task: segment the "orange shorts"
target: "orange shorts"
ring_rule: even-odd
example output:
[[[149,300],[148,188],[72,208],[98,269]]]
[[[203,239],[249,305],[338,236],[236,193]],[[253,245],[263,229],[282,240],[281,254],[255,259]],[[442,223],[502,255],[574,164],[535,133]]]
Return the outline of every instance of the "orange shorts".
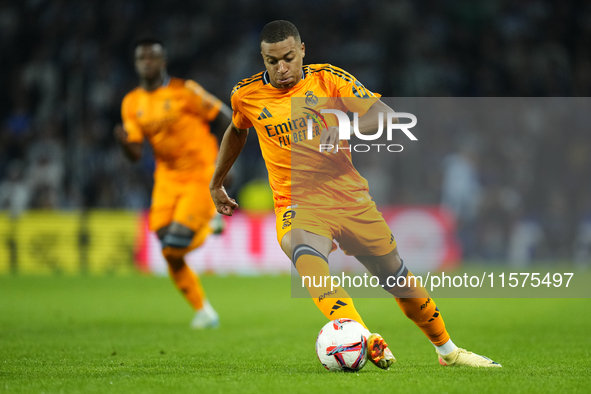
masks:
[[[396,243],[389,227],[373,201],[349,208],[336,208],[328,210],[324,210],[313,207],[306,207],[301,204],[285,207],[276,207],[276,225],[278,241],[281,246],[281,239],[294,228],[300,228],[312,233],[337,241],[345,254],[353,256],[382,256],[388,254],[396,248]]]
[[[188,181],[182,182],[159,178],[161,179],[156,180],[152,194],[152,201],[149,220],[151,230],[156,231],[171,224],[174,221],[187,227],[197,233],[204,228],[209,228],[208,224],[215,214],[215,207],[210,195],[208,184],[204,182]]]

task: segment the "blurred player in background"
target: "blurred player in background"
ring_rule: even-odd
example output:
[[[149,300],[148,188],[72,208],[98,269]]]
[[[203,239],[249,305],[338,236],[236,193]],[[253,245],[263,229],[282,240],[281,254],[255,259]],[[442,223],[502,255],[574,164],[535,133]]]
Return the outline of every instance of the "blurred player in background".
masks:
[[[135,66],[141,85],[126,95],[122,104],[122,114],[123,124],[115,127],[114,133],[126,156],[133,161],[140,160],[143,140],[148,139],[156,159],[156,166],[149,220],[151,230],[156,232],[162,244],[162,252],[168,264],[170,275],[175,284],[196,312],[191,324],[195,329],[214,328],[219,325],[219,317],[208,301],[198,275],[187,266],[184,257],[188,252],[200,246],[212,231],[209,223],[215,215],[215,208],[209,195],[208,184],[213,173],[218,147],[216,138],[210,131],[209,123],[219,117],[224,121],[230,121],[231,110],[218,99],[207,92],[197,82],[170,77],[166,70],[166,53],[162,42],[152,39],[143,39],[134,46]]]
[[[261,50],[266,70],[238,83],[232,91],[233,120],[223,136],[216,169],[209,188],[218,211],[229,216],[239,205],[228,196],[223,186],[223,180],[244,146],[249,128],[254,127],[258,135],[274,195],[278,240],[281,246],[301,276],[316,277],[329,277],[328,254],[337,247],[332,240],[337,240],[345,253],[356,257],[383,285],[395,298],[403,312],[422,330],[436,348],[441,365],[464,365],[476,367],[501,367],[498,363],[455,346],[448,333],[439,310],[424,288],[405,280],[406,287],[387,285],[386,279],[412,276],[400,258],[393,235],[369,194],[367,182],[353,166],[347,140],[338,141],[338,127],[319,128],[314,139],[306,139],[305,117],[292,113],[292,97],[307,97],[306,104],[318,110],[336,105],[343,111],[357,112],[359,116],[359,131],[364,134],[375,134],[379,112],[394,112],[345,70],[327,64],[303,65],[305,47],[295,26],[288,21],[274,21],[265,26],[260,37]],[[340,286],[332,293],[330,287],[313,287],[308,283],[308,289],[315,303],[328,319],[349,318],[364,324],[347,292]],[[371,361],[380,368],[387,369],[395,360],[380,334],[372,334],[368,341],[368,354]],[[343,148],[319,153],[319,143]]]

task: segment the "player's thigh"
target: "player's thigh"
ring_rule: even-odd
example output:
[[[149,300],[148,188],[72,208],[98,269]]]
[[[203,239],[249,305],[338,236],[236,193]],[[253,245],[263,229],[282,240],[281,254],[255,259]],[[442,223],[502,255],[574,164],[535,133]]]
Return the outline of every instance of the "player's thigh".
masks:
[[[278,241],[285,254],[291,259],[293,247],[301,244],[305,244],[310,246],[317,250],[327,258],[333,247],[333,232],[326,222],[321,219],[311,211],[289,207],[276,209],[276,226]]]
[[[170,225],[173,220],[174,213],[178,198],[178,194],[174,192],[174,187],[168,187],[167,183],[157,181],[152,192],[152,201],[149,214],[149,222],[150,230],[157,232],[159,236],[166,231],[163,229]]]
[[[215,207],[211,198],[208,185],[202,182],[196,183],[183,184],[181,192],[174,210],[172,221],[189,229],[197,233],[204,227],[208,227],[210,221],[213,217],[215,213]]]
[[[301,245],[306,245],[315,249],[327,258],[333,248],[333,241],[325,236],[312,233],[303,229],[293,229],[284,236],[281,243],[281,247],[285,254],[291,259],[294,246]]]
[[[373,202],[356,209],[342,210],[340,215],[334,215],[340,227],[340,229],[337,239],[341,248],[347,255],[360,256],[386,256],[396,249],[396,242],[392,233],[388,225]]]

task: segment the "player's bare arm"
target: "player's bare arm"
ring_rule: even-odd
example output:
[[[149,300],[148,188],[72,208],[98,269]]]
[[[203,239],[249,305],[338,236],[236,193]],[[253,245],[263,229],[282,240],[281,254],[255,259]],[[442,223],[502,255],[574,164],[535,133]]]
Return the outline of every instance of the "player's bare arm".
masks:
[[[222,140],[215,170],[210,183],[210,192],[217,211],[223,215],[232,216],[233,212],[238,206],[235,200],[229,197],[223,185],[224,180],[245,145],[248,134],[248,129],[238,129],[233,122],[227,128]]]
[[[377,121],[379,113],[394,112],[391,108],[380,100],[374,103],[367,112],[358,119],[358,129],[361,134],[374,134],[377,130]],[[335,126],[331,126],[321,132],[321,144],[325,144],[334,146],[334,148],[330,150],[325,150],[324,152],[338,153],[337,145],[338,147],[339,128]],[[383,124],[384,130],[387,126],[387,117],[383,116]],[[399,122],[398,118],[393,118],[394,124]]]
[[[114,135],[116,139],[122,148],[124,155],[130,160],[134,162],[138,161],[141,158],[142,144],[138,143],[128,142],[128,134],[124,128],[121,124],[117,124],[114,128]]]

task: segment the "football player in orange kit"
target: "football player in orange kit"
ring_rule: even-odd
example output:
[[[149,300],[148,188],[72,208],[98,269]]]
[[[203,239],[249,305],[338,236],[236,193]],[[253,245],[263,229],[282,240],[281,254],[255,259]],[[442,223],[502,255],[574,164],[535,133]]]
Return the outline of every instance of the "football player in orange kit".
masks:
[[[219,317],[207,299],[199,278],[185,263],[184,255],[202,244],[212,231],[209,224],[215,213],[215,208],[209,196],[208,185],[213,173],[218,147],[216,138],[210,131],[209,123],[221,115],[223,121],[230,121],[231,110],[218,99],[210,94],[194,81],[169,77],[166,71],[166,55],[164,46],[159,40],[145,39],[135,45],[135,66],[141,85],[127,94],[123,100],[122,107],[123,125],[116,125],[114,133],[126,156],[136,162],[141,156],[143,139],[147,139],[152,147],[156,161],[152,199],[149,218],[151,230],[156,232],[162,244],[162,252],[168,264],[170,275],[175,284],[196,312],[191,324],[195,329],[214,328],[219,325]]]
[[[333,119],[327,118],[330,126],[317,131],[314,139],[306,138],[306,117],[292,106],[292,98],[310,98],[305,103],[316,111],[338,107],[343,112],[349,111],[359,113],[358,129],[363,134],[374,134],[379,112],[394,112],[379,99],[379,95],[368,90],[350,74],[329,64],[303,65],[305,46],[296,27],[288,21],[275,21],[265,25],[260,37],[261,52],[266,70],[242,81],[234,87],[231,98],[233,113],[232,122],[224,134],[215,172],[210,184],[210,191],[218,212],[230,216],[239,205],[224,191],[223,182],[245,143],[249,128],[254,127],[258,135],[274,195],[278,241],[302,277],[329,277],[328,256],[334,248],[333,239],[337,240],[346,254],[355,256],[383,285],[394,297],[402,310],[423,332],[435,347],[441,365],[464,365],[476,367],[501,367],[497,362],[459,348],[451,341],[439,310],[424,288],[405,280],[406,287],[386,285],[388,278],[407,278],[411,274],[399,256],[395,241],[389,228],[370,197],[367,182],[354,168],[346,140],[339,141],[339,132]],[[308,289],[315,303],[328,319],[349,318],[364,324],[347,292],[340,286],[331,293],[330,286],[318,288],[308,284]],[[396,360],[380,334],[372,334],[368,340],[368,356],[378,368],[387,369]],[[320,153],[319,144],[342,148]]]

